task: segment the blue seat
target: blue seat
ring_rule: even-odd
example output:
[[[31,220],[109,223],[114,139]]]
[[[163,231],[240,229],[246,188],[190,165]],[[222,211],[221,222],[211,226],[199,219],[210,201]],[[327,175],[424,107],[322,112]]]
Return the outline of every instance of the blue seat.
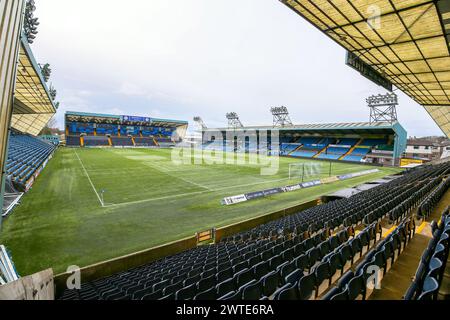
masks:
[[[431,277],[427,277],[425,280],[423,285],[423,289],[417,300],[435,300],[435,297],[439,289],[439,285],[437,280],[435,278]]]

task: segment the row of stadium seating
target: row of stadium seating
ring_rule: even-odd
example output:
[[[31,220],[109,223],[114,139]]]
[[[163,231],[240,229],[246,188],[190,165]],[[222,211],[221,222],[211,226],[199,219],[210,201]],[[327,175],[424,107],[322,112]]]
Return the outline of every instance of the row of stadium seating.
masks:
[[[360,162],[361,160],[371,152],[371,149],[367,148],[360,147],[356,147],[351,153],[343,158],[343,160],[348,161]]]
[[[121,136],[133,135],[134,136],[163,136],[170,137],[176,128],[170,128],[139,126],[127,126],[123,125],[119,127],[119,125],[115,124],[98,124],[78,122],[72,122],[68,124],[68,135],[73,135],[75,136],[80,134],[93,135],[109,135],[118,136],[120,131]]]
[[[317,154],[318,153],[317,150],[312,150],[300,149],[293,152],[290,155],[290,156],[295,157],[304,157],[311,158]]]
[[[352,146],[356,145],[359,141],[359,139],[353,138],[342,138],[341,140],[340,138],[338,144],[341,145]]]
[[[330,290],[323,298],[323,300],[358,300],[356,299],[366,300],[369,296],[371,292],[382,280],[383,276],[387,273],[414,236],[416,228],[414,222],[414,218],[408,218],[403,222],[391,233],[384,239],[378,243],[374,249],[370,250],[356,267],[354,272],[350,270],[342,276],[337,285]],[[358,236],[365,243],[369,243],[369,235],[362,231]],[[376,271],[376,277],[372,277]]]
[[[136,146],[155,146],[155,140],[152,138],[151,138],[138,137],[134,138]]]
[[[157,142],[160,146],[173,145],[173,141],[169,138],[161,137],[138,137],[134,138],[130,137],[117,137],[97,136],[86,136],[82,137],[76,136],[66,136],[66,145],[78,147],[82,145],[82,140],[84,146],[91,147],[121,146],[127,147],[128,146],[156,146]]]
[[[348,199],[341,200],[332,202],[306,210],[298,214],[274,221],[255,228],[247,234],[242,235],[240,234],[233,237],[234,241],[238,238],[242,237],[242,239],[254,238],[260,232],[273,232],[273,230],[284,230],[288,233],[293,232],[297,233],[306,232],[314,233],[325,227],[335,228],[342,224],[347,227],[359,220],[366,218],[366,224],[370,224],[374,221],[389,208],[390,211],[395,211],[396,206],[389,202],[391,197],[396,199],[391,201],[400,201],[402,204],[401,209],[402,213],[412,206],[420,204],[407,199],[409,194],[415,194],[416,199],[424,199],[427,194],[421,190],[429,191],[430,178],[434,176],[437,182],[443,176],[450,173],[450,163],[446,164],[421,168],[420,170],[411,170],[406,173],[400,178],[395,179],[388,183],[352,196]],[[348,215],[352,218],[347,222],[342,216]]]
[[[23,135],[16,132],[11,132],[9,142],[8,158],[6,164],[6,173],[14,184],[19,190],[25,190],[26,185],[36,172],[55,150],[56,146],[52,143],[48,143],[40,139],[27,135]]]
[[[69,146],[77,146],[77,147],[81,146],[81,141],[79,136],[66,136],[66,145]]]
[[[131,137],[111,137],[111,141],[113,146],[134,146],[133,141]]]
[[[285,156],[311,158],[352,161],[353,162],[361,162],[367,155],[371,153],[372,148],[377,148],[379,144],[383,148],[392,149],[392,146],[386,146],[387,139],[367,139],[345,138],[340,139],[328,137],[305,137],[294,139],[283,136],[280,140],[280,148],[279,155]],[[222,150],[230,152],[254,152],[258,151],[258,145],[246,141],[242,147],[239,143],[235,146],[224,141],[223,145],[216,142],[209,141],[202,145],[203,149],[209,149]]]
[[[383,245],[379,245],[381,238],[381,222],[396,208],[402,212],[401,217],[405,218],[426,197],[429,183],[450,173],[450,162],[439,165],[422,167],[407,171],[390,182],[360,193],[349,198],[331,202],[276,220],[224,239],[219,243],[207,246],[201,246],[173,256],[102,279],[82,284],[81,290],[66,290],[61,299],[194,299],[198,300],[217,299],[306,299],[320,297],[341,274],[360,258],[364,258],[370,248],[377,248],[370,254],[378,257],[388,252],[382,250],[391,239],[385,239]],[[362,233],[356,234],[355,229],[362,225],[367,226]],[[372,256],[368,256],[367,261],[373,261]],[[402,233],[400,224],[397,233]]]
[[[230,152],[254,153],[260,152],[264,149],[255,142],[246,141],[242,144],[237,143],[236,145],[232,143],[230,144],[225,141],[217,142],[219,141],[210,141],[202,144],[202,149],[207,150],[223,151]],[[267,147],[271,146],[263,146],[267,152]]]
[[[438,293],[441,286],[448,258],[449,252],[450,224],[449,207],[442,214],[439,225],[433,221],[432,226],[433,237],[429,242],[427,247],[422,255],[420,262],[412,282],[404,297],[405,300],[437,300]]]
[[[317,158],[322,159],[326,159],[337,160],[346,154],[350,149],[351,148],[346,147],[342,147],[330,146],[322,153],[317,156]]]
[[[422,203],[427,198],[430,193],[434,193],[435,188],[439,186],[441,181],[442,181],[442,177],[441,176],[437,176],[437,177],[429,179],[428,180],[423,186],[417,185],[410,186],[412,192],[414,192],[418,195],[418,199],[422,199]],[[402,216],[402,214],[404,210],[404,208],[400,207],[396,207],[389,213],[389,217],[391,221],[399,221],[399,220]],[[420,203],[415,203],[414,205],[420,207]]]
[[[84,146],[95,147],[105,146],[109,146],[110,145],[108,137],[104,136],[87,136],[83,137],[84,142]]]
[[[361,162],[367,155],[371,153],[372,149],[380,147],[381,150],[392,151],[392,146],[387,145],[388,141],[385,139],[362,139],[362,140],[354,138],[343,138],[339,139],[326,137],[327,138],[303,137],[294,142],[285,142],[282,138],[280,148],[280,155],[284,156],[288,155],[292,157],[299,157],[324,159],[337,160],[341,159],[345,161]]]
[[[437,188],[430,194],[428,196],[420,205],[418,211],[418,215],[424,218],[427,218],[431,213],[433,209],[441,199],[449,188],[450,186],[450,178],[447,178],[447,179],[441,182],[438,188]]]

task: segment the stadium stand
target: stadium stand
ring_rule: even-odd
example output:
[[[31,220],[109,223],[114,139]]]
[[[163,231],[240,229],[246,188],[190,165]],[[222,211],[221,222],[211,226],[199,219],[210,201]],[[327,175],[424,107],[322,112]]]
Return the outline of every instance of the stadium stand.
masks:
[[[367,139],[345,138],[340,139],[331,137],[327,137],[323,138],[301,138],[297,144],[289,144],[283,143],[280,147],[280,155],[288,155],[294,157],[313,158],[331,160],[339,160],[356,162],[360,162],[368,156],[371,155],[373,150],[380,156],[390,157],[394,149],[392,145],[386,145],[387,141],[386,139]],[[387,153],[382,152],[387,150]]]
[[[56,147],[54,144],[45,142],[43,140],[27,135],[21,134],[13,130],[10,135],[8,157],[6,164],[6,172],[17,189],[23,191],[27,189],[28,182],[54,151]]]
[[[442,197],[449,188],[450,186],[450,178],[445,179],[447,180],[442,181],[439,185],[433,192],[428,195],[420,205],[418,211],[418,215],[423,218],[427,218],[431,213],[432,209],[433,209]]]
[[[160,137],[155,137],[155,138],[159,145],[160,144],[173,144],[173,142],[171,138],[166,136],[167,137],[162,136]]]
[[[272,132],[266,136],[269,137],[273,134],[278,135],[279,145],[275,155],[303,158],[311,158],[336,161],[363,162],[382,165],[398,165],[403,152],[406,148],[407,135],[405,130],[398,122],[392,123],[383,122],[375,123],[359,122],[361,123],[337,123],[293,125],[287,128],[279,128],[271,126],[245,127],[236,129],[233,131],[238,138],[237,149],[230,143],[226,142],[228,128],[203,128],[203,135],[217,135],[218,131],[222,133],[222,138],[226,144],[225,150],[231,152],[249,152],[256,149],[261,153],[257,146],[248,149],[244,147],[246,143],[243,136],[256,134],[258,136],[260,132]],[[208,144],[203,143],[203,148],[208,148]],[[262,150],[262,152],[274,152],[269,150]]]
[[[323,138],[313,137],[303,137],[299,139],[298,142],[303,145],[308,145],[319,144],[319,143],[322,139]]]
[[[439,224],[433,222],[433,236],[430,240],[427,247],[423,253],[412,282],[404,297],[405,300],[437,300],[437,296],[442,283],[448,258],[449,250],[450,224],[449,207],[442,213],[442,214]]]
[[[293,152],[289,154],[290,156],[295,157],[302,157],[311,158],[313,157],[319,152],[318,149],[313,148],[309,148],[305,146],[300,149]]]
[[[360,143],[360,146],[374,147],[380,145],[387,145],[388,143],[389,142],[385,139],[364,139],[363,142]]]
[[[155,141],[153,138],[146,138],[136,137],[138,138],[134,138],[136,147],[137,146],[156,146]]]
[[[85,147],[86,146],[96,147],[103,146],[110,146],[108,137],[104,136],[84,136],[83,138]]]
[[[287,155],[288,155],[293,152],[293,151],[301,146],[301,144],[289,143],[282,143],[280,146],[280,155],[284,156]]]
[[[414,219],[407,218],[390,234],[384,239],[377,244],[375,248],[369,251],[361,262],[356,266],[355,271],[349,271],[341,277],[337,285],[322,299],[326,300],[355,300],[359,299],[366,300],[377,283],[379,283],[397,259],[399,255],[403,252],[415,233],[415,228]],[[358,248],[362,247],[361,243],[368,243],[367,247],[370,248],[370,244],[367,240],[370,236],[370,229],[366,229],[351,241],[361,242],[356,244]],[[381,271],[377,273],[378,278],[369,279],[375,273],[368,270],[375,267]]]
[[[96,134],[99,135],[113,135],[117,136],[118,134],[118,126],[113,125],[109,124],[98,124],[96,128]]]
[[[94,133],[94,128],[92,124],[88,123],[82,123],[74,122],[70,124],[70,131],[68,131],[72,134],[80,134],[93,135]]]
[[[65,119],[66,145],[73,147],[146,147],[171,147],[175,145],[176,140],[183,137],[186,133],[188,122],[182,121],[163,119],[157,119],[141,117],[121,116],[101,114],[73,112],[66,112]]]
[[[371,150],[369,148],[357,147],[350,153],[350,154],[345,156],[343,159],[343,160],[348,161],[360,162],[366,155],[370,153]]]
[[[284,136],[280,137],[280,142],[281,144],[285,143],[287,144],[291,143],[295,143],[298,139],[291,137]]]
[[[343,1],[338,4],[319,7],[311,1],[281,0],[287,7],[312,24],[325,35],[329,37],[331,29],[336,34],[346,36],[330,38],[347,51],[347,63],[373,81],[383,86],[390,91],[395,86],[410,96],[425,108],[428,113],[447,136],[450,137],[449,116],[449,96],[441,97],[441,92],[437,91],[418,90],[410,85],[428,82],[420,78],[424,71],[421,65],[434,57],[441,57],[442,64],[430,66],[427,71],[431,74],[435,72],[450,72],[450,65],[447,60],[450,56],[448,41],[448,35],[449,25],[447,20],[450,10],[448,0],[443,0],[428,2],[414,0],[410,1],[401,1],[402,5],[395,6],[393,1],[389,1],[392,10],[386,11],[382,10],[384,35],[378,35],[384,40],[401,35],[408,34],[409,38],[401,41],[401,45],[396,41],[383,41],[383,50],[375,53],[373,31],[359,29],[359,32],[349,32],[348,27],[356,25],[366,18],[363,11],[375,1]],[[427,38],[426,44],[417,43],[417,39],[426,40],[421,35],[424,29],[429,30],[436,30],[432,38]],[[444,87],[449,79],[436,77],[432,80],[439,87]],[[411,14],[416,16],[415,24],[407,23]],[[409,66],[407,72],[397,67],[402,64]],[[383,65],[383,71],[379,70],[380,61]],[[367,70],[372,70],[373,74],[369,77]],[[416,65],[408,65],[412,59]],[[425,28],[416,28],[417,24]],[[363,56],[370,51],[370,56]]]
[[[130,137],[111,137],[112,145],[115,146],[134,146],[133,141],[134,140]]]
[[[357,144],[359,140],[360,139],[348,138],[342,138],[341,140],[340,138],[338,144],[340,145],[353,146]]]
[[[355,162],[361,162],[369,155],[371,155],[373,150],[380,156],[391,157],[393,150],[393,146],[380,144],[378,143],[386,143],[386,139],[361,139],[347,138],[339,139],[331,137],[303,137],[299,139],[280,138],[279,155],[286,156],[304,158],[312,158],[334,160],[339,160]],[[248,141],[245,141],[242,146],[238,143],[236,151],[233,145],[225,141],[224,150],[230,152],[258,152],[258,145],[254,145],[250,146]],[[210,142],[202,144],[204,149],[210,149],[217,146]],[[294,140],[297,142],[285,142]],[[334,145],[338,141],[340,142]],[[365,141],[362,143],[359,141]]]
[[[425,199],[442,178],[450,172],[450,162],[417,168],[405,172],[389,182],[357,194],[349,198],[326,203],[268,223],[226,238],[214,245],[201,246],[164,259],[105,278],[82,284],[81,290],[66,290],[60,299],[140,299],[144,300],[171,299],[217,300],[318,299],[338,280],[337,284],[322,297],[329,299],[365,299],[371,294],[366,289],[367,271],[370,266],[377,266],[385,274],[415,233],[415,223],[411,216],[412,210]],[[387,237],[382,239],[381,221],[388,218],[393,222],[400,221],[394,231]],[[364,225],[362,232],[356,231]],[[356,272],[349,271],[351,266]]]
[[[38,138],[49,143],[51,143],[55,145],[59,145],[60,143],[60,139],[58,135],[39,135]]]
[[[317,158],[322,159],[326,159],[337,160],[346,154],[351,148],[352,147],[340,147],[336,145],[332,145],[327,148],[325,152],[319,154]]]
[[[81,146],[80,137],[78,136],[66,136],[66,146],[73,146],[77,147]]]

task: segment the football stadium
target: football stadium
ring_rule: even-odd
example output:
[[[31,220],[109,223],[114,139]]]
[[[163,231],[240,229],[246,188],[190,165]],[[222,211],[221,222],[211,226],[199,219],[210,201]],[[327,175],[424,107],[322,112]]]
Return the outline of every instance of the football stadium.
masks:
[[[361,74],[361,81],[369,80],[382,88],[385,93],[369,95],[361,104],[367,108],[369,120],[322,122],[313,109],[308,110],[318,121],[313,123],[297,123],[289,113],[296,107],[274,107],[261,112],[269,120],[258,125],[244,125],[237,112],[228,112],[219,126],[207,125],[208,112],[164,119],[152,111],[140,115],[113,113],[107,114],[61,107],[50,78],[50,66],[39,64],[32,49],[38,24],[33,0],[0,0],[0,164],[1,168],[0,267],[0,300],[198,300],[259,301],[300,300],[450,300],[449,248],[450,244],[450,157],[418,164],[405,156],[409,132],[397,114],[399,90],[425,111],[446,138],[450,138],[450,1],[282,0],[274,2],[296,18],[307,21],[324,36],[346,50],[346,64]],[[46,133],[54,116],[64,119],[59,133]],[[330,104],[341,97],[330,97]]]

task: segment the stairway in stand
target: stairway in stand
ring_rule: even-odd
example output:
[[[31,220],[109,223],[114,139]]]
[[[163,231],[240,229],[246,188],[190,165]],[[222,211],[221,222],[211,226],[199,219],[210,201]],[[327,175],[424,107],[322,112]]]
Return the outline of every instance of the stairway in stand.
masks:
[[[342,160],[347,156],[353,153],[354,150],[361,145],[361,144],[364,140],[362,137],[358,142],[358,143],[353,146],[354,147],[350,148],[351,149],[337,160]]]
[[[323,153],[327,150],[329,145],[327,144],[321,151],[314,156],[312,157],[314,158],[318,158],[319,155]]]
[[[288,156],[289,156],[293,153],[299,150],[304,146],[302,145],[300,145],[300,146],[293,150],[294,151],[289,152]]]

